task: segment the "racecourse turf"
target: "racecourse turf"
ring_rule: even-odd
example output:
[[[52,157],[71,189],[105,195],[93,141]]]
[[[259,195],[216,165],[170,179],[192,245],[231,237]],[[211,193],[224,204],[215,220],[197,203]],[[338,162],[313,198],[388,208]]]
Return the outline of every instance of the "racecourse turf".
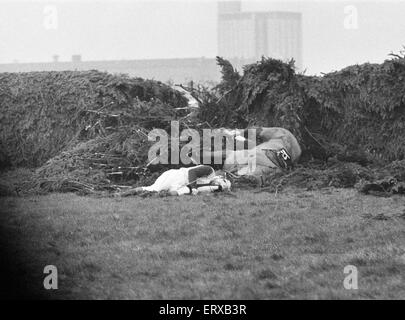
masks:
[[[2,285],[2,296],[9,297],[69,298],[110,299],[380,299],[405,298],[405,199],[402,195],[386,198],[362,195],[351,189],[330,189],[314,191],[291,189],[277,193],[246,191],[231,193],[176,197],[133,197],[123,198],[78,196],[74,194],[55,194],[36,196],[0,198],[0,225],[3,252],[2,257],[9,272],[2,272],[2,278],[7,280],[7,285]],[[58,271],[58,290],[45,290],[43,286],[45,265],[55,265]],[[345,278],[344,267],[352,264],[358,269],[358,290],[346,290],[342,284]]]

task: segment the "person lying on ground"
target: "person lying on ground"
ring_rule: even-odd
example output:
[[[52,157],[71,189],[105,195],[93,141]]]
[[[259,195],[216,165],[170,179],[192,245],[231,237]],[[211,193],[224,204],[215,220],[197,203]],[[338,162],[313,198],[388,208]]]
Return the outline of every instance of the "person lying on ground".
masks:
[[[213,151],[211,150],[203,150],[203,156],[214,158],[223,158],[223,170],[241,176],[247,175],[259,177],[277,170],[284,170],[292,168],[295,163],[299,160],[302,151],[296,138],[289,130],[278,127],[260,127],[256,128],[257,140],[261,142],[257,146],[255,142],[251,144],[256,146],[250,149]],[[237,134],[243,139],[243,131],[236,132],[228,130],[232,134]]]
[[[119,194],[121,196],[126,196],[138,194],[146,192],[160,192],[165,191],[172,195],[179,195],[204,193],[225,191],[230,190],[231,182],[221,175],[217,175],[212,167],[207,165],[196,165],[198,166],[176,169],[171,169],[162,173],[157,179],[153,185],[131,189]]]

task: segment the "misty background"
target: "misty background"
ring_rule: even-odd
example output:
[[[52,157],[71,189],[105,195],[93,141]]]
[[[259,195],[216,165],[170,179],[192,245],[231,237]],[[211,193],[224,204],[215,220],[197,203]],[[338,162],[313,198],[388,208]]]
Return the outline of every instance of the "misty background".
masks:
[[[0,0],[0,64],[44,62],[52,62],[53,56],[57,55],[58,61],[70,61],[73,55],[80,55],[83,61],[186,58],[213,58],[218,55],[217,34],[217,1],[87,1],[83,2],[67,1],[46,2],[42,1],[8,1]],[[382,62],[390,52],[399,52],[405,44],[405,1],[283,1],[263,1],[242,1],[242,11],[285,11],[300,12],[302,16],[302,49],[303,67],[308,75],[340,69],[351,64],[369,62]],[[347,6],[355,7],[357,14],[356,26],[351,28],[345,27],[345,19],[348,15]],[[57,24],[49,26],[46,20],[55,8],[57,13]]]

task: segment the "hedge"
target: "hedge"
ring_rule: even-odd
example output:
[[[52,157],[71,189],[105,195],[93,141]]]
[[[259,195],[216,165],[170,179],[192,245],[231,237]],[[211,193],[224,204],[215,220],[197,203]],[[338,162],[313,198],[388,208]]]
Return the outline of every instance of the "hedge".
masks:
[[[41,165],[67,147],[73,145],[79,141],[99,134],[103,135],[103,130],[114,122],[114,118],[102,119],[107,122],[92,123],[91,119],[99,115],[117,113],[121,115],[126,112],[137,113],[140,118],[145,107],[150,111],[151,103],[155,109],[172,109],[176,107],[185,107],[188,103],[179,93],[162,83],[155,81],[138,78],[131,78],[124,75],[114,75],[97,71],[66,71],[58,72],[0,73],[0,167],[11,166],[21,166],[36,167]],[[88,127],[91,122],[93,127]]]

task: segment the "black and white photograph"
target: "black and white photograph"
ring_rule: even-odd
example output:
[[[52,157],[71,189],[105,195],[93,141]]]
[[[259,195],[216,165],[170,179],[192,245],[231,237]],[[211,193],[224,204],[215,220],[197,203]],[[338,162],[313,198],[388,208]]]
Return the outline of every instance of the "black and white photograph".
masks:
[[[145,310],[149,317],[207,319],[217,316],[248,318],[255,311],[250,302],[276,300],[405,300],[405,0],[151,0],[0,0],[0,300],[119,300],[154,301]]]

